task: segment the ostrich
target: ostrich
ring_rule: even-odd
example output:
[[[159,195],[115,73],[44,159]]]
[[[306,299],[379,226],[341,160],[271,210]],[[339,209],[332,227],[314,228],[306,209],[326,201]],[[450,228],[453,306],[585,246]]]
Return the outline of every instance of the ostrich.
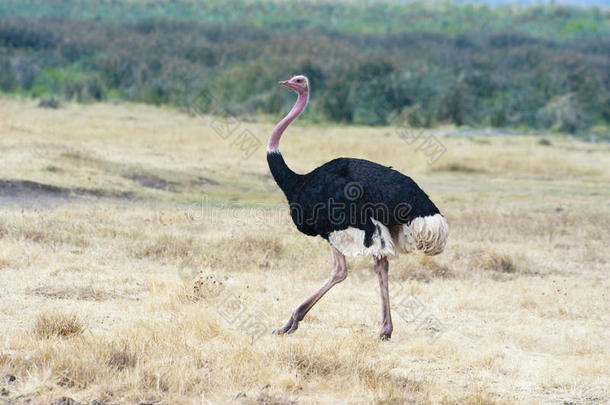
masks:
[[[350,158],[337,158],[304,175],[293,172],[286,164],[279,149],[279,141],[284,131],[303,111],[308,104],[310,86],[308,78],[302,75],[278,83],[297,93],[298,97],[294,106],[273,130],[268,141],[267,160],[272,176],[288,200],[292,219],[299,231],[310,236],[321,236],[329,242],[333,260],[332,269],[328,278],[320,287],[295,308],[286,324],[274,330],[274,334],[290,334],[296,331],[299,323],[320,298],[334,286],[347,278],[346,256],[364,255],[374,257],[373,271],[378,275],[382,305],[381,340],[390,339],[393,330],[388,289],[388,258],[417,249],[428,255],[435,255],[443,252],[448,234],[448,224],[435,205],[411,178],[391,168],[366,160]]]

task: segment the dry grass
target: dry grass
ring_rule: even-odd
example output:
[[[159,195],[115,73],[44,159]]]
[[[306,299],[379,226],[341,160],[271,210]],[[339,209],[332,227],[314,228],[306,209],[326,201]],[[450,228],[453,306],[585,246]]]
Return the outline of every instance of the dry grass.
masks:
[[[489,270],[504,273],[515,273],[517,270],[517,266],[511,256],[507,254],[494,252],[487,252],[483,251],[475,255],[475,264],[485,270]]]
[[[70,337],[82,334],[85,328],[83,323],[76,314],[67,314],[55,311],[53,312],[46,312],[37,316],[33,329],[33,333],[38,337],[47,339],[53,337]]]
[[[391,342],[378,342],[379,294],[370,259],[349,259],[350,276],[317,304],[293,336],[275,337],[269,332],[284,322],[295,305],[325,279],[330,269],[330,255],[325,241],[300,235],[293,227],[281,194],[269,179],[262,146],[249,160],[211,129],[209,118],[191,118],[171,111],[134,105],[64,105],[58,110],[38,109],[34,102],[0,99],[0,166],[5,187],[0,190],[0,402],[67,403],[243,404],[404,403],[478,404],[607,403],[610,397],[608,390],[610,287],[608,279],[610,148],[548,134],[549,145],[531,137],[494,137],[478,140],[440,136],[448,151],[431,166],[423,153],[404,143],[388,128],[292,127],[282,144],[288,163],[301,173],[336,156],[347,155],[385,162],[412,175],[447,215],[452,230],[446,252],[436,257],[404,256],[390,262],[391,296],[395,329]],[[273,124],[248,123],[248,128],[263,140]],[[413,304],[423,312],[413,317]]]

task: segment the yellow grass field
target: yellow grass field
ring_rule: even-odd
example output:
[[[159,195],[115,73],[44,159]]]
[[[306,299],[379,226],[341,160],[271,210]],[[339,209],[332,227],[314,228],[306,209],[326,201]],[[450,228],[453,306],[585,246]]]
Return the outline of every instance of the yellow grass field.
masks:
[[[348,259],[349,277],[330,291],[306,317],[294,335],[278,337],[270,333],[286,321],[294,307],[328,277],[332,260],[326,241],[301,235],[292,225],[284,199],[268,173],[264,146],[274,121],[227,123],[212,117],[196,117],[170,110],[130,104],[66,105],[57,110],[38,108],[35,101],[0,97],[0,403],[15,404],[420,404],[600,404],[610,402],[610,250],[610,146],[556,136],[495,136],[457,135],[449,128],[432,133],[447,150],[432,164],[424,151],[397,136],[395,129],[295,124],[285,133],[281,150],[292,169],[304,173],[337,156],[361,157],[390,165],[414,178],[447,217],[451,227],[447,248],[440,257],[404,256],[390,262],[390,282],[395,332],[387,343],[377,340],[381,310],[377,280],[370,259]],[[245,129],[261,143],[248,158],[237,138]]]

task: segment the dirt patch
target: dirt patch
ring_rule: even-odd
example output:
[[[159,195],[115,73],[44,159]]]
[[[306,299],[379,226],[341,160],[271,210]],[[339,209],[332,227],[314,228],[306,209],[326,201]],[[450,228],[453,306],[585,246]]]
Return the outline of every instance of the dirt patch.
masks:
[[[119,191],[113,190],[95,189],[79,188],[67,189],[71,194],[79,196],[90,196],[94,197],[107,198],[127,200],[131,200],[135,198],[135,193],[130,191]]]
[[[130,199],[134,198],[134,193],[130,192],[115,191],[99,189],[75,188],[67,188],[26,180],[4,179],[0,179],[0,202],[18,203],[39,202],[47,200],[67,200],[75,196],[86,196],[125,199]]]
[[[123,175],[123,177],[138,183],[143,187],[150,188],[167,191],[178,191],[178,183],[166,180],[158,176],[148,172],[141,171],[139,172],[134,172]]]
[[[28,197],[49,196],[59,197],[68,195],[69,193],[67,189],[55,186],[24,180],[0,180],[0,197],[14,197],[12,198],[20,197],[24,198]]]
[[[164,172],[166,176],[177,180],[169,180],[151,172],[143,170],[131,170],[121,176],[125,178],[134,181],[144,187],[149,188],[166,191],[175,192],[190,190],[197,190],[205,188],[209,186],[214,186],[219,184],[217,181],[201,176],[194,177],[186,173],[178,172]]]
[[[189,183],[193,186],[216,186],[220,184],[219,182],[210,178],[205,177],[201,176],[199,176],[194,180]]]

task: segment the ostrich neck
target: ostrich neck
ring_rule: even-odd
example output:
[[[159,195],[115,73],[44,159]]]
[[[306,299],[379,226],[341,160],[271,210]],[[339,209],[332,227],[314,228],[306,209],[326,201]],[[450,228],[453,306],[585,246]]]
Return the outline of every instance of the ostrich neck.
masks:
[[[295,104],[288,114],[279,122],[273,130],[269,139],[267,151],[268,153],[273,152],[279,152],[279,142],[281,137],[283,133],[286,129],[303,111],[306,108],[308,101],[309,96],[307,91],[304,93],[299,93],[297,100]]]
[[[306,107],[308,102],[308,93],[299,94],[295,104],[291,110],[276,126],[273,130],[270,136],[267,151],[267,159],[270,170],[273,177],[276,182],[282,190],[289,201],[291,200],[294,193],[300,187],[302,176],[292,171],[286,164],[279,150],[279,142],[282,135],[285,130],[303,111]]]

